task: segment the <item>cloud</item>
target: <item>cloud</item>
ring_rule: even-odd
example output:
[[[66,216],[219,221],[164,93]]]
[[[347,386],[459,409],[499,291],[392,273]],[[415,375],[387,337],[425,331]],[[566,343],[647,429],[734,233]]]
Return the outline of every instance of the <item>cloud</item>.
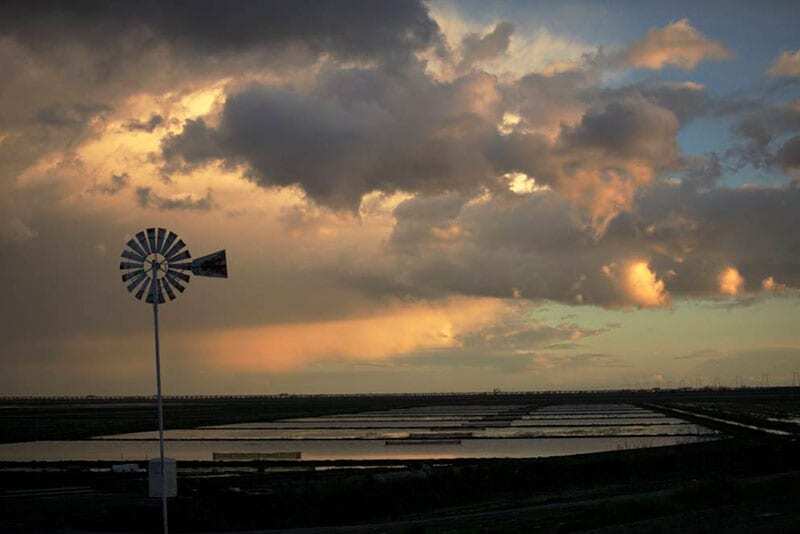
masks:
[[[503,22],[497,23],[492,31],[484,35],[480,35],[476,33],[469,33],[463,37],[461,45],[461,50],[462,58],[457,68],[461,71],[465,71],[474,65],[484,61],[493,59],[507,52],[511,42],[511,37],[514,32],[514,25],[509,22]]]
[[[713,360],[720,359],[726,355],[718,350],[714,349],[702,349],[700,350],[693,351],[687,354],[675,357],[676,360],[693,360],[697,359],[708,360],[708,359]]]
[[[197,166],[219,159],[231,164],[247,164],[251,180],[266,187],[299,185],[310,198],[326,206],[356,211],[363,195],[375,191],[439,191],[455,187],[469,189],[495,179],[495,172],[480,145],[496,135],[494,103],[499,101],[494,78],[484,74],[469,75],[443,87],[426,76],[418,64],[400,72],[383,68],[342,70],[324,75],[312,93],[307,94],[261,85],[252,86],[228,96],[217,129],[200,122],[187,123],[183,133],[168,137],[163,144],[163,154],[172,167]]]
[[[659,280],[646,261],[638,260],[626,265],[620,279],[623,289],[632,302],[641,307],[660,307],[668,305],[670,301],[668,293],[665,290],[665,285],[663,280]]]
[[[763,279],[761,286],[764,291],[776,292],[780,292],[786,290],[786,285],[775,281],[774,277],[770,276]]]
[[[575,127],[562,130],[560,153],[563,159],[556,187],[577,204],[586,208],[590,215],[592,223],[599,231],[603,231],[611,219],[621,211],[630,210],[637,189],[652,182],[659,172],[675,164],[678,153],[676,138],[679,123],[673,113],[652,103],[639,95],[615,101],[600,109],[589,110]]]
[[[28,241],[37,237],[37,233],[17,217],[12,217],[1,222],[0,223],[0,240],[7,242],[14,242],[18,243]]]
[[[129,121],[125,124],[125,128],[129,131],[141,131],[151,133],[157,128],[162,126],[164,122],[164,118],[158,114],[152,114],[150,118],[146,121],[141,121],[133,119]]]
[[[189,194],[175,197],[165,197],[154,193],[150,187],[138,187],[135,192],[138,205],[143,208],[149,208],[161,210],[200,211],[206,211],[210,210],[215,206],[209,190],[205,196],[197,198]]]
[[[631,44],[625,51],[622,56],[624,63],[628,66],[653,70],[658,70],[670,65],[685,70],[692,70],[703,60],[722,60],[729,59],[732,55],[728,48],[720,42],[708,38],[693,27],[688,20],[684,18],[661,28],[654,28],[649,30],[644,38]]]
[[[508,298],[515,295],[534,300],[552,300],[568,304],[592,304],[611,308],[631,306],[664,307],[676,299],[718,298],[722,286],[739,300],[762,290],[761,281],[770,277],[789,287],[800,287],[800,274],[795,267],[800,243],[794,231],[800,206],[800,190],[793,186],[697,189],[680,183],[660,183],[640,192],[633,210],[617,214],[600,237],[583,220],[579,210],[554,191],[541,191],[527,195],[500,192],[476,198],[454,194],[421,195],[401,203],[395,210],[396,223],[384,254],[349,270],[344,279],[355,286],[377,294],[435,296],[454,294]],[[736,264],[736,272],[727,270]]]
[[[787,135],[792,134],[796,137],[800,130],[800,101],[794,100],[786,103],[772,104],[762,102],[748,105],[733,127],[733,134],[740,142],[735,144],[726,151],[726,158],[740,169],[748,165],[756,169],[768,170],[778,166],[790,172],[795,162],[796,143],[792,137],[777,152],[775,145]]]
[[[684,20],[652,31],[617,58],[567,36],[503,24],[463,28],[450,51],[425,2],[223,3],[164,4],[149,0],[137,3],[24,3],[0,6],[0,66],[6,75],[0,109],[0,237],[9,251],[0,271],[9,310],[9,354],[30,369],[65,369],[85,352],[125,353],[132,368],[149,336],[148,321],[122,321],[136,305],[120,285],[113,261],[127,234],[152,225],[155,215],[199,250],[219,242],[237,262],[236,278],[189,291],[163,315],[176,339],[176,353],[203,354],[218,376],[224,367],[267,372],[355,362],[466,366],[484,369],[589,377],[592,371],[625,363],[583,341],[608,329],[537,322],[525,307],[541,301],[612,308],[657,308],[695,298],[728,304],[793,295],[800,285],[797,184],[733,187],[724,182],[728,169],[744,166],[796,175],[799,104],[756,94],[724,97],[693,81],[619,78],[621,66],[694,68],[701,61],[730,55],[722,45],[701,35]],[[703,155],[682,153],[677,140],[680,130],[698,119],[733,121],[734,147]],[[719,275],[735,265],[735,295],[721,300]],[[43,259],[63,267],[43,277]],[[435,61],[451,66],[448,72],[431,67]],[[208,334],[192,341],[190,329]],[[80,372],[100,374],[83,363]]]
[[[97,114],[110,111],[110,108],[101,104],[88,104],[81,103],[72,105],[53,105],[40,109],[36,114],[36,120],[43,125],[58,128],[67,128],[83,125],[88,119],[97,115]]]
[[[719,275],[718,279],[719,283],[719,290],[722,294],[730,296],[735,296],[740,293],[746,282],[737,269],[729,266],[724,269]]]
[[[380,361],[421,350],[453,348],[459,346],[461,336],[490,324],[508,310],[501,301],[489,299],[474,299],[454,298],[436,304],[420,303],[397,304],[365,317],[354,317],[331,321],[273,325],[251,328],[235,328],[204,336],[197,349],[202,354],[214,354],[220,365],[238,370],[284,372],[306,366],[313,362],[328,360]]]
[[[604,353],[579,353],[571,355],[544,355],[538,356],[534,360],[537,366],[549,368],[575,369],[576,368],[620,368],[631,367],[631,364],[618,356]]]
[[[306,195],[319,204],[341,210],[356,211],[363,196],[374,191],[434,194],[449,191],[471,194],[483,188],[497,188],[507,173],[520,172],[534,178],[538,185],[551,186],[586,211],[587,217],[599,233],[618,212],[630,209],[636,190],[651,183],[657,174],[677,164],[679,151],[675,140],[679,125],[676,115],[638,92],[606,96],[598,101],[574,105],[588,109],[573,125],[563,125],[554,140],[530,130],[537,125],[536,110],[516,106],[524,94],[528,102],[536,93],[555,94],[560,84],[568,88],[583,83],[582,77],[559,75],[557,84],[544,77],[528,77],[511,87],[503,87],[497,78],[484,73],[472,73],[446,83],[436,82],[426,75],[420,63],[401,70],[380,67],[324,73],[310,92],[290,91],[264,85],[252,85],[228,96],[216,128],[210,126],[202,119],[187,121],[181,133],[168,136],[161,145],[167,171],[190,170],[218,160],[229,166],[245,165],[248,178],[265,187],[300,186]],[[498,129],[505,112],[520,112],[521,123],[507,134]]]
[[[0,181],[8,181],[48,153],[71,149],[102,130],[108,113],[128,104],[131,95],[165,95],[165,100],[210,82],[251,76],[295,80],[318,67],[320,62],[357,62],[402,65],[420,51],[431,49],[444,54],[440,31],[422,2],[398,2],[386,7],[370,2],[347,1],[329,5],[303,1],[287,4],[271,1],[250,1],[246,5],[205,1],[189,4],[165,4],[152,0],[132,3],[120,1],[83,3],[65,2],[5,2],[0,8],[0,68],[6,76],[3,103],[0,107],[0,132],[15,132],[0,144]],[[151,129],[157,124],[149,122],[127,122],[127,127]]]
[[[261,1],[242,3],[221,3],[210,0],[203,0],[190,4],[166,4],[153,0],[131,3],[122,1],[92,2],[77,5],[72,2],[26,2],[5,4],[0,32],[11,35],[34,48],[46,48],[36,39],[44,32],[49,36],[49,41],[76,40],[87,46],[104,46],[114,39],[122,39],[131,34],[143,32],[157,42],[162,41],[191,53],[212,54],[241,53],[256,47],[284,48],[294,45],[303,46],[318,54],[326,51],[348,59],[360,59],[397,54],[437,44],[438,27],[430,18],[423,3],[414,1],[393,3],[389,6],[380,6],[368,1],[343,1],[324,6],[312,1],[300,0],[287,5],[277,1]]]
[[[406,355],[396,360],[400,365],[462,368],[469,367],[492,369],[505,373],[527,372],[541,370],[543,361],[551,361],[564,368],[590,367],[596,364],[601,367],[611,366],[613,358],[590,354],[556,355],[541,351],[559,350],[563,351],[577,349],[576,341],[607,333],[612,327],[596,328],[585,328],[573,323],[551,325],[531,319],[525,312],[529,305],[514,305],[506,303],[504,312],[496,315],[493,322],[463,333],[459,338],[457,346],[435,348]]]
[[[119,174],[113,174],[107,184],[96,184],[88,190],[91,193],[113,196],[125,189],[130,185],[131,180],[128,173],[123,173]]]
[[[800,76],[800,49],[793,52],[791,51],[784,51],[776,58],[768,70],[767,74],[774,77],[795,77]]]
[[[800,170],[800,135],[796,135],[785,142],[776,155],[776,160],[781,167],[787,172],[794,172]]]
[[[602,97],[609,99],[618,98],[625,95],[639,95],[659,106],[672,112],[683,127],[695,118],[711,115],[722,105],[723,101],[718,97],[710,96],[704,85],[689,81],[680,82],[648,79],[643,81],[612,89],[607,89],[601,92]]]

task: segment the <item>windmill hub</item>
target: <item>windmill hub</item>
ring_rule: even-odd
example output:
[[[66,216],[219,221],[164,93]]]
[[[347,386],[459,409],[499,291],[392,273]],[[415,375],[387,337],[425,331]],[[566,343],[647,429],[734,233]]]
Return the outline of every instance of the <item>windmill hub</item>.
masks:
[[[134,239],[129,240],[121,255],[120,269],[125,271],[121,280],[126,283],[128,290],[139,300],[146,296],[146,303],[166,303],[165,295],[171,301],[183,292],[190,279],[190,273],[199,276],[227,278],[226,254],[224,250],[191,260],[191,255],[184,242],[174,233],[161,228],[150,228],[136,234]]]
[[[151,253],[144,260],[142,269],[147,272],[154,272],[159,279],[164,278],[169,270],[169,263],[164,256],[158,253]]]

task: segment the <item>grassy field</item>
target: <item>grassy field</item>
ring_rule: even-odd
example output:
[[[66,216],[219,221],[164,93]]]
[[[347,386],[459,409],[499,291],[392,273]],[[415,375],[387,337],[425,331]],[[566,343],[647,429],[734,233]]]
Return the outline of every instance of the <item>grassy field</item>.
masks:
[[[790,441],[747,440],[742,438],[710,443],[543,459],[456,462],[441,466],[425,461],[404,469],[245,473],[232,476],[191,475],[185,462],[180,477],[180,496],[171,501],[170,516],[174,532],[247,530],[360,525],[355,531],[433,532],[438,531],[530,531],[534,527],[551,531],[572,531],[660,519],[675,521],[701,511],[723,522],[728,507],[750,509],[770,519],[799,524],[800,514],[795,507],[786,509],[784,500],[793,496],[800,479],[800,446]],[[0,531],[67,529],[141,531],[157,528],[159,519],[158,503],[146,498],[146,475],[99,473],[84,469],[56,472],[4,473],[0,485]],[[8,492],[46,488],[84,488],[83,493],[43,498],[10,498]]]
[[[613,402],[634,403],[650,402],[677,406],[688,406],[711,411],[725,410],[730,415],[747,420],[754,418],[800,416],[800,388],[751,388],[738,390],[616,391],[602,392],[471,394],[404,395],[339,395],[167,398],[165,402],[165,425],[168,429],[191,428],[203,425],[227,424],[276,420],[281,418],[304,417],[421,406],[459,404],[521,404],[533,407],[557,403]],[[155,401],[151,398],[100,399],[96,398],[44,399],[10,399],[0,399],[0,441],[5,443],[37,440],[82,439],[98,435],[152,430],[157,426]]]
[[[312,533],[336,526],[339,532],[528,532],[535,530],[562,532],[596,529],[631,532],[796,531],[800,526],[800,513],[794,501],[800,482],[800,444],[796,439],[797,425],[767,420],[797,415],[798,389],[773,389],[535,394],[405,396],[397,395],[169,399],[166,408],[168,429],[428,405],[465,404],[524,404],[532,407],[556,403],[617,402],[678,407],[700,413],[723,415],[729,420],[786,425],[793,435],[779,436],[730,428],[729,438],[714,442],[543,459],[377,462],[374,469],[297,470],[280,472],[257,463],[228,464],[228,470],[209,474],[210,462],[180,462],[179,495],[170,504],[171,527],[176,532],[311,528]],[[108,465],[85,463],[13,466],[32,468],[25,472],[0,463],[0,532],[83,530],[147,531],[159,527],[159,503],[146,497],[147,474],[99,472],[88,468]],[[100,434],[152,429],[155,425],[153,399],[17,399],[0,402],[3,441],[82,438]],[[299,465],[269,462],[270,467]],[[349,462],[329,462],[343,468]],[[234,466],[250,468],[233,473]]]

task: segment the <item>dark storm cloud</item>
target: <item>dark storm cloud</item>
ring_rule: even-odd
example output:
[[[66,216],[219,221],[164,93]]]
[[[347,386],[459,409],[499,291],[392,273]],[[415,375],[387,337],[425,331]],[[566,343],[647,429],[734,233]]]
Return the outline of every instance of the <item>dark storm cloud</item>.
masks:
[[[634,304],[609,273],[609,267],[623,267],[626,261],[645,260],[673,297],[716,298],[720,295],[720,275],[727,267],[735,267],[744,279],[743,296],[762,292],[765,280],[772,277],[775,287],[800,287],[800,239],[794,229],[800,225],[800,189],[792,186],[699,189],[679,184],[663,184],[641,191],[634,211],[620,213],[609,224],[606,233],[599,237],[583,224],[574,207],[554,192],[541,192],[526,196],[503,195],[477,202],[449,195],[431,198],[421,197],[405,201],[394,211],[398,221],[388,245],[390,253],[384,261],[362,266],[348,273],[355,285],[379,293],[431,296],[453,294],[554,300],[570,304],[592,304],[609,307]]]
[[[502,89],[510,110],[521,117],[522,125],[528,127],[558,127],[563,120],[565,111],[579,114],[587,104],[587,100],[598,91],[594,86],[597,81],[597,73],[592,70],[573,70],[549,75],[534,73],[527,74],[514,83]]]
[[[42,109],[37,112],[35,118],[42,125],[60,128],[72,128],[82,126],[92,117],[100,113],[107,112],[111,110],[108,106],[97,104],[79,104],[69,105],[71,106],[57,105],[52,105]]]
[[[495,26],[493,30],[485,35],[481,35],[476,33],[470,33],[464,36],[461,44],[462,54],[462,58],[458,66],[459,70],[467,70],[475,64],[483,61],[490,60],[507,52],[511,41],[511,37],[514,31],[514,26],[509,22],[500,22]]]
[[[152,208],[160,210],[207,211],[214,207],[210,190],[205,196],[198,198],[189,195],[185,195],[173,198],[164,197],[153,192],[150,187],[138,187],[135,192],[138,205],[143,208]]]
[[[260,85],[249,87],[228,97],[217,129],[196,121],[187,123],[184,132],[166,139],[161,150],[171,166],[200,165],[218,157],[231,164],[246,163],[252,179],[263,186],[282,186],[299,184],[310,197],[323,205],[356,210],[363,195],[372,191],[472,189],[492,178],[496,173],[482,151],[485,139],[497,137],[495,123],[483,114],[497,115],[491,105],[474,107],[473,93],[486,92],[491,99],[495,93],[496,79],[484,74],[471,75],[448,85],[438,84],[426,75],[421,64],[413,63],[400,70],[394,68],[352,69],[324,73],[312,93],[306,94]]]
[[[130,217],[85,205],[87,214],[70,202],[69,178],[37,177],[44,186],[17,186],[16,177],[45,155],[76,148],[90,136],[102,132],[107,111],[124,109],[125,99],[133,94],[178,95],[226,77],[234,79],[254,73],[292,75],[324,58],[325,62],[351,61],[401,66],[413,52],[433,47],[444,53],[437,26],[421,2],[144,2],[5,2],[0,5],[0,69],[4,77],[0,113],[0,240],[16,252],[11,264],[0,260],[3,284],[14,287],[5,295],[8,308],[15,310],[5,339],[15,342],[10,350],[24,360],[29,351],[33,362],[58,357],[58,340],[76,336],[116,335],[130,323],[119,319],[130,314],[129,296],[120,287],[116,261],[122,235],[152,223],[153,210],[161,210],[160,218],[187,211],[206,212],[216,206],[212,195],[186,197],[146,188],[133,191],[131,196],[149,210],[132,225]],[[283,271],[270,291],[270,302],[284,302],[273,310],[261,299],[240,316],[224,314],[232,325],[339,316],[360,308],[322,280],[317,282],[269,260],[240,266],[243,278],[262,278],[266,270]],[[100,182],[91,192],[111,195],[131,189],[121,172],[107,182]],[[158,129],[160,120],[157,115],[121,125],[139,132]],[[303,293],[328,296],[300,308],[287,305]],[[50,276],[43,275],[44,263],[63,266]],[[207,313],[205,324],[219,323],[219,313]],[[228,310],[243,310],[241,294],[238,304],[227,303]],[[64,312],[65,308],[78,307],[79,313]]]
[[[674,161],[678,153],[676,138],[678,123],[674,113],[653,103],[640,95],[610,102],[603,109],[589,109],[576,127],[567,129],[561,136],[566,150],[585,149],[598,149],[612,156],[627,158],[640,158],[662,166]]]
[[[3,98],[0,107],[0,134],[15,133],[0,145],[0,182],[6,182],[45,153],[74,146],[89,135],[89,124],[132,94],[178,92],[203,81],[257,72],[293,73],[315,64],[322,56],[331,62],[348,61],[403,65],[415,52],[432,48],[446,54],[440,31],[422,2],[404,1],[385,3],[362,1],[309,2],[237,1],[162,2],[147,0],[139,2],[113,1],[68,2],[62,1],[3,2],[0,6],[0,71],[4,73]],[[160,125],[152,118],[142,123],[128,122],[129,129],[151,131]]]
[[[141,131],[151,133],[157,128],[162,126],[164,123],[164,118],[158,114],[153,114],[147,121],[131,120],[125,124],[125,128],[129,131]]]
[[[166,2],[151,0],[135,1],[34,1],[6,2],[0,12],[0,34],[11,35],[32,48],[43,50],[59,40],[78,41],[88,46],[104,46],[131,33],[144,33],[155,42],[163,41],[196,52],[211,54],[242,51],[255,47],[300,44],[317,53],[327,52],[348,59],[383,58],[440,44],[438,26],[429,16],[423,3],[416,1],[376,2],[353,0],[318,2],[312,0],[278,1],[231,1],[209,0]]]
[[[103,184],[97,184],[88,190],[91,193],[101,194],[113,196],[125,189],[129,186],[131,181],[130,176],[126,173],[112,175],[108,182]]]
[[[713,113],[724,105],[730,105],[729,100],[709,95],[706,89],[700,85],[689,82],[675,82],[655,80],[641,82],[609,90],[598,91],[598,99],[613,99],[621,96],[638,94],[661,107],[671,111],[678,119],[682,126],[696,118],[709,115]]]
[[[170,162],[174,161],[180,156],[185,164],[185,170],[190,169],[194,164],[221,157],[223,155],[219,140],[214,130],[208,127],[201,117],[200,119],[190,119],[185,122],[180,136],[170,135],[162,142],[162,152],[165,159]],[[175,165],[166,167],[166,171],[175,170]]]
[[[800,133],[800,103],[796,101],[786,104],[774,104],[764,103],[751,105],[734,126],[733,133],[739,141],[725,153],[728,157],[739,168],[749,165],[757,169],[769,169],[774,168],[776,163],[783,165],[783,161],[776,160],[776,152],[780,149],[776,145],[787,135]]]
[[[411,62],[401,69],[381,67],[324,72],[311,92],[290,91],[261,84],[229,94],[216,129],[199,120],[187,121],[182,133],[168,137],[161,145],[167,171],[220,160],[230,165],[245,164],[250,178],[264,187],[298,185],[315,201],[331,208],[356,210],[363,195],[376,190],[433,193],[450,192],[473,193],[482,187],[497,188],[499,176],[511,172],[525,172],[542,184],[553,185],[587,209],[594,223],[610,217],[620,204],[629,203],[634,189],[651,181],[655,173],[678,163],[676,136],[679,124],[675,114],[635,91],[601,98],[581,94],[577,86],[586,82],[583,76],[564,76],[556,84],[547,77],[530,77],[504,86],[495,77],[477,71],[443,84],[426,75],[423,64]],[[554,143],[539,133],[527,132],[528,127],[548,126],[556,117],[540,122],[535,110],[523,106],[530,94],[549,95],[554,110],[581,106],[589,109],[575,127],[564,127]],[[524,112],[524,125],[508,134],[496,128],[504,112]],[[558,87],[571,87],[573,96],[565,100]],[[620,186],[620,194],[610,195],[607,188]],[[613,184],[606,178],[610,172],[620,184]]]
[[[712,152],[707,154],[699,156],[694,155],[684,157],[684,169],[681,177],[684,184],[688,187],[694,189],[706,190],[716,186],[723,176],[724,170],[722,160],[718,154]]]
[[[693,295],[710,293],[717,289],[719,272],[727,265],[734,266],[745,279],[745,289],[753,291],[761,289],[762,281],[772,276],[776,282],[800,288],[800,238],[794,230],[800,222],[800,189],[790,185],[782,187],[717,188],[706,192],[698,192],[687,188],[663,186],[655,189],[641,198],[638,211],[639,223],[655,246],[668,253],[657,257],[678,273],[667,285],[674,292]]]
[[[600,269],[615,254],[596,245],[591,230],[582,225],[574,207],[556,193],[541,193],[525,197],[501,196],[486,202],[468,203],[466,198],[461,198],[461,209],[453,215],[432,212],[428,201],[413,199],[400,204],[395,212],[398,221],[390,241],[395,261],[384,276],[393,283],[388,288],[392,291],[432,294],[462,293],[474,295],[512,297],[516,292],[524,298],[556,300],[570,302],[611,303],[615,298],[613,287],[600,273]]]

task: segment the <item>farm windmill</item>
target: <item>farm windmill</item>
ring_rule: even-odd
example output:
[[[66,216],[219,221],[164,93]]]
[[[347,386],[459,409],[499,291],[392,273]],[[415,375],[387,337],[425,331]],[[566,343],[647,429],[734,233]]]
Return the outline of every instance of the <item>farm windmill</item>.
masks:
[[[145,301],[153,306],[159,438],[160,460],[159,464],[160,486],[164,532],[168,533],[167,506],[167,492],[165,472],[163,414],[160,365],[158,306],[166,302],[165,293],[171,302],[183,291],[190,280],[190,273],[196,276],[227,278],[226,254],[224,249],[191,261],[191,255],[185,243],[173,232],[160,228],[149,228],[137,233],[134,239],[130,239],[121,253],[120,269],[124,272],[121,277],[130,293],[139,301],[146,295]]]

